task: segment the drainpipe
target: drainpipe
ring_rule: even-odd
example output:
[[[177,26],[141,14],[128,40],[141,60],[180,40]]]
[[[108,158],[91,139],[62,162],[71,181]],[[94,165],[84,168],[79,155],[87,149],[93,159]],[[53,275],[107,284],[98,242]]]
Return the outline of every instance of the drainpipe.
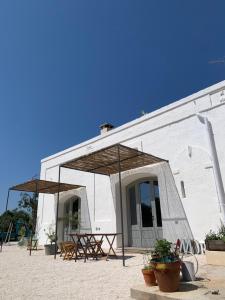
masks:
[[[204,124],[206,135],[208,142],[210,152],[213,166],[214,175],[217,193],[220,207],[220,211],[222,216],[222,221],[225,222],[225,196],[222,178],[218,159],[216,148],[212,126],[207,117],[197,114],[197,116],[199,120],[202,124]]]

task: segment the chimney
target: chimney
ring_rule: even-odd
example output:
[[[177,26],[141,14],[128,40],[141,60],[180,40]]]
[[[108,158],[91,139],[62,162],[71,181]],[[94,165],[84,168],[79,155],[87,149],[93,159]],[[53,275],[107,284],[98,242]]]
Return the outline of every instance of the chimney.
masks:
[[[111,124],[109,123],[105,123],[100,126],[100,131],[101,135],[106,133],[115,127]]]

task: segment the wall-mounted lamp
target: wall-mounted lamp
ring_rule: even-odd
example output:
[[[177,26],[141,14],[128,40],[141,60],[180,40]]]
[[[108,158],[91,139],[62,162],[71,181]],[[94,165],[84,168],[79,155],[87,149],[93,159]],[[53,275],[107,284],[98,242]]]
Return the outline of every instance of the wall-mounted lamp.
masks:
[[[223,89],[220,94],[220,103],[221,103],[225,102],[225,94]]]

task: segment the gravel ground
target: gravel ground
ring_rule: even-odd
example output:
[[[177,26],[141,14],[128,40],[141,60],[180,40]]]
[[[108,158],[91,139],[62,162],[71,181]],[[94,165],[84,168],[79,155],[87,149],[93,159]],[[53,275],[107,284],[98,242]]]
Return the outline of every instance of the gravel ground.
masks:
[[[80,300],[112,300],[117,299],[126,300],[130,299],[130,288],[136,285],[143,284],[143,278],[141,273],[141,269],[143,265],[143,256],[140,254],[127,254],[126,267],[123,267],[121,258],[105,261],[103,258],[97,261],[90,259],[86,263],[81,259],[75,263],[74,260],[68,261],[64,261],[58,255],[56,260],[51,256],[46,256],[43,250],[33,251],[30,257],[28,250],[18,247],[15,243],[8,246],[3,246],[3,250],[0,254],[0,300],[17,299],[22,300],[27,299],[31,300],[40,299],[61,299],[65,300],[69,299]],[[224,285],[225,279],[225,267],[214,267],[206,264],[206,259],[204,255],[198,255],[197,258],[199,265],[198,277],[209,279],[213,286],[221,280]],[[196,261],[192,256],[184,260],[191,260],[196,266]]]
[[[131,286],[143,282],[141,271],[142,265],[142,255],[138,254],[130,254],[126,261],[126,267],[122,267],[122,263],[121,259],[99,260],[98,261],[90,260],[85,263],[82,259],[76,262],[72,261],[64,261],[59,257],[55,260],[50,256],[44,256],[44,250],[33,251],[31,257],[26,249],[11,244],[10,246],[3,246],[3,250],[0,254],[0,299],[4,300],[9,299],[55,299],[93,300],[98,299],[104,300],[123,299],[130,299],[129,295]]]

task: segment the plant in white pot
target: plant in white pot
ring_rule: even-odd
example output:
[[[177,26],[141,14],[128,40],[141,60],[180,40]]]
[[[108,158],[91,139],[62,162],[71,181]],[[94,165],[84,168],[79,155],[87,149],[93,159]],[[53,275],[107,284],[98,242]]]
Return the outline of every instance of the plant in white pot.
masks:
[[[46,244],[44,245],[45,249],[45,254],[48,255],[54,255],[55,253],[55,248],[56,238],[57,240],[55,232],[51,225],[50,227],[49,225],[48,231],[44,230],[46,234],[48,242],[49,240],[50,242],[50,244]]]

